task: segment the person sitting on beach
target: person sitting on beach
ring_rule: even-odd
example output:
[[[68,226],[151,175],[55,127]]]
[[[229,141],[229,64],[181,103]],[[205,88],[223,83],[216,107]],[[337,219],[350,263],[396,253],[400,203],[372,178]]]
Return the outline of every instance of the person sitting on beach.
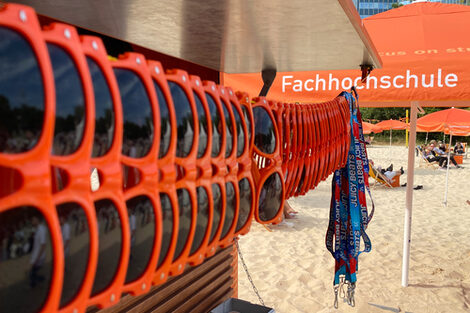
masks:
[[[369,159],[369,162],[372,166],[372,168],[381,173],[387,181],[388,183],[392,183],[393,178],[397,176],[401,175],[405,172],[404,171],[402,166],[399,171],[394,171],[393,168],[393,164],[392,164],[388,167],[386,169],[382,169],[382,168],[380,165],[375,168],[374,166],[374,162],[373,161]]]
[[[457,154],[464,154],[465,152],[465,150],[461,142],[457,142],[455,146],[454,147],[454,153]]]
[[[431,144],[425,148],[423,152],[423,153],[425,157],[430,163],[435,162],[439,162],[439,167],[442,167],[443,162],[444,164],[445,159],[444,157],[436,156],[434,152],[433,154],[433,148],[434,148],[433,144]]]
[[[441,168],[446,168],[447,166],[447,159],[449,158],[456,168],[461,168],[457,163],[453,156],[453,155],[448,156],[448,154],[444,151],[437,147],[432,143],[431,145],[430,145],[435,156],[440,158],[439,160],[439,164]]]

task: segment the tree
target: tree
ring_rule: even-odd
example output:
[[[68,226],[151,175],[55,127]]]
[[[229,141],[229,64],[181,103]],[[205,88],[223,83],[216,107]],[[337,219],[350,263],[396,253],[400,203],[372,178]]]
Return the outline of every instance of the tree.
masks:
[[[403,4],[396,2],[397,3],[392,3],[392,8],[398,8],[402,6],[403,6]]]

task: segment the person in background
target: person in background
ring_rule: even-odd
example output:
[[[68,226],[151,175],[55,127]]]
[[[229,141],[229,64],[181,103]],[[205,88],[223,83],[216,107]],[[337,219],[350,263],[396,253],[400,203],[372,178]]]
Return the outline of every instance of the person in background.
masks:
[[[432,150],[432,151],[436,157],[439,157],[439,164],[441,168],[446,168],[447,166],[447,159],[449,158],[456,168],[460,168],[462,167],[458,165],[456,161],[452,155],[448,156],[446,152],[437,147],[436,147],[432,142],[430,146]],[[444,148],[445,150],[445,145]]]
[[[457,142],[455,146],[454,147],[454,153],[457,154],[464,154],[465,152],[465,150],[461,142]]]

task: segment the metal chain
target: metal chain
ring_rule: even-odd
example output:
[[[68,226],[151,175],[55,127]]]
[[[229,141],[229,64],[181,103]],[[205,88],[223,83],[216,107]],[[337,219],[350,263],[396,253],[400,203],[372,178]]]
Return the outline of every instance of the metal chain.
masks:
[[[239,244],[237,239],[235,239],[235,241],[238,253],[239,256],[245,271],[249,281],[250,281],[251,284],[253,289],[259,300],[262,305],[265,306],[264,302],[259,293],[255,285],[249,272],[243,257],[242,253],[240,249]]]

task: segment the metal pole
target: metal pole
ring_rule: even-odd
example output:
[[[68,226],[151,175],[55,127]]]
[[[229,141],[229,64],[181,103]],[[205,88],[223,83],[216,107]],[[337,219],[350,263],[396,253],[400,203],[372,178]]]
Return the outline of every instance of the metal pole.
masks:
[[[409,264],[411,233],[412,210],[414,175],[415,150],[416,142],[416,132],[417,110],[418,102],[411,102],[410,140],[408,150],[407,184],[406,197],[406,202],[404,226],[403,256],[402,267],[402,287],[408,287]]]
[[[406,134],[406,148],[408,148],[409,141],[408,139],[409,135],[409,131],[407,127],[405,134]],[[407,108],[406,113],[406,122],[408,125],[409,121],[409,111]]]
[[[452,131],[450,134],[449,148],[447,160],[446,178],[445,192],[444,199],[444,204],[447,208],[447,203],[448,185],[449,172],[450,164],[450,150],[452,139]]]
[[[426,145],[428,141],[428,134],[430,133],[426,132],[426,136],[425,143]]]

